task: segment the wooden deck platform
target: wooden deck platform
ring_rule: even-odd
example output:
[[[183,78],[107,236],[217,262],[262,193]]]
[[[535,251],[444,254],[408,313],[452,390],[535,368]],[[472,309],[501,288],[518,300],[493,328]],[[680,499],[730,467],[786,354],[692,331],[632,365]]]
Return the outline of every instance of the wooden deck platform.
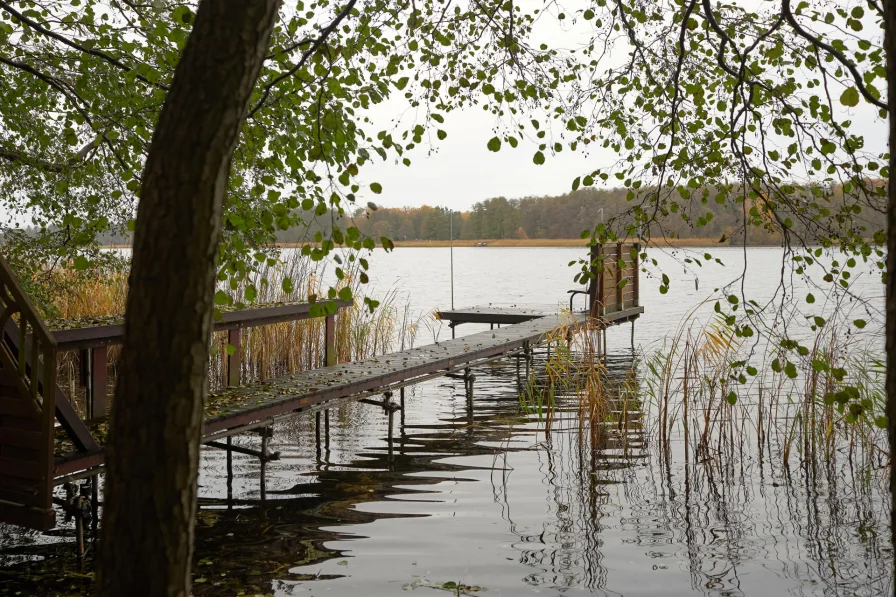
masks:
[[[214,329],[228,332],[228,342],[238,348],[228,359],[230,389],[207,397],[202,443],[206,443],[270,424],[276,419],[395,389],[524,350],[554,335],[558,341],[586,326],[600,329],[637,319],[644,309],[638,305],[639,246],[618,244],[614,247],[597,245],[590,247],[591,258],[578,278],[588,289],[573,292],[586,295],[587,311],[571,312],[554,307],[486,306],[438,312],[441,319],[449,322],[453,339],[342,365],[336,363],[335,315],[350,303],[328,302],[326,314],[306,304],[275,305],[223,314]],[[54,486],[75,478],[96,475],[103,466],[107,388],[106,347],[121,342],[124,328],[120,321],[87,321],[51,330],[36,311],[4,259],[0,258],[0,520],[44,531],[56,525]],[[239,386],[240,328],[312,318],[313,314],[324,318],[325,357],[322,368]],[[80,350],[81,375],[86,391],[87,411],[82,419],[57,382],[57,353],[68,350]],[[462,323],[488,323],[499,327],[454,340],[455,327]],[[606,333],[601,343],[606,351]]]
[[[453,327],[465,323],[498,324],[496,325],[515,324],[551,316],[558,312],[559,307],[546,306],[542,307],[532,306],[521,307],[513,306],[499,306],[490,304],[455,310],[442,310],[435,312],[438,318],[448,322]],[[644,308],[639,306],[633,306],[607,313],[598,318],[598,324],[611,325],[626,322],[638,317],[644,312]],[[577,312],[573,315],[580,316],[588,315],[584,312]]]
[[[334,401],[359,398],[417,383],[427,378],[440,375],[517,352],[530,345],[537,344],[558,328],[578,329],[588,321],[588,314],[581,313],[544,315],[513,325],[354,362],[320,368],[208,395],[202,442],[206,443],[258,427],[269,425],[276,419],[315,409],[333,406]],[[98,448],[88,453],[76,451],[56,455],[55,472],[57,483],[61,483],[67,476],[89,474],[103,463],[103,449],[100,443]],[[94,426],[94,437],[101,441],[105,434]]]

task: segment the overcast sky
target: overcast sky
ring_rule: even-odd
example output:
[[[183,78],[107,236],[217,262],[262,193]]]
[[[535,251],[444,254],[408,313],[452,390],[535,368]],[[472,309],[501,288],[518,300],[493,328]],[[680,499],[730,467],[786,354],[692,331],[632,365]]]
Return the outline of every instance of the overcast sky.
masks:
[[[413,165],[407,167],[392,160],[364,167],[363,175],[368,182],[378,181],[383,185],[382,195],[363,197],[385,207],[438,205],[464,211],[478,201],[499,196],[511,198],[561,194],[569,191],[574,178],[611,163],[617,157],[609,150],[593,149],[590,156],[567,150],[555,156],[545,153],[547,160],[541,167],[533,164],[532,157],[537,148],[533,143],[522,143],[514,150],[505,143],[499,153],[490,152],[485,145],[495,135],[496,117],[477,106],[445,115],[447,121],[441,126],[449,135],[444,141],[433,140],[433,152],[428,154],[425,147],[417,147],[409,155]],[[544,18],[537,27],[537,39],[555,47],[574,48],[585,42],[589,33],[584,21],[570,28],[573,13],[591,2],[573,0],[564,3],[569,25],[561,30],[556,19]],[[855,122],[851,132],[865,136],[866,150],[878,153],[887,151],[887,122],[879,119],[874,108],[863,100],[857,108],[848,111],[849,118]],[[373,113],[380,127],[372,132],[391,127],[390,119],[401,117],[408,107],[403,98],[392,98]],[[606,64],[619,64],[627,59],[628,44],[618,44]],[[841,88],[831,90],[836,104],[841,92]],[[876,25],[866,17],[868,30]],[[878,88],[885,90],[882,80],[876,80]],[[536,0],[530,0],[529,4],[543,4]],[[848,114],[843,108],[838,116]]]

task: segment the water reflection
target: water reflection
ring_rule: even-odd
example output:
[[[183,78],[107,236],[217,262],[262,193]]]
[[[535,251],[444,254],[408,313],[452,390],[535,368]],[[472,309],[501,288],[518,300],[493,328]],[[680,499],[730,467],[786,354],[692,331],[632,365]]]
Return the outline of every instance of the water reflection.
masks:
[[[283,459],[266,464],[262,490],[258,459],[235,454],[229,492],[224,453],[204,450],[194,594],[198,595],[270,594],[391,595],[403,590],[428,591],[463,584],[468,594],[717,595],[882,595],[893,589],[893,552],[887,529],[888,507],[884,473],[836,452],[821,465],[783,468],[751,451],[750,445],[716,446],[711,457],[684,451],[683,438],[674,438],[669,448],[659,447],[638,402],[622,398],[634,364],[629,354],[609,359],[610,402],[598,416],[582,420],[576,399],[559,397],[559,408],[546,433],[544,413],[521,410],[516,363],[511,360],[477,368],[472,409],[461,380],[437,379],[407,391],[406,410],[392,413],[392,441],[387,410],[368,404],[350,404],[320,417],[303,416],[277,426],[270,445]],[[91,578],[58,572],[75,566],[70,534],[26,546],[19,531],[6,530],[0,555],[2,594],[80,594],[89,589]],[[242,436],[234,442],[258,448],[258,436]],[[538,353],[534,370],[543,371],[545,354]]]

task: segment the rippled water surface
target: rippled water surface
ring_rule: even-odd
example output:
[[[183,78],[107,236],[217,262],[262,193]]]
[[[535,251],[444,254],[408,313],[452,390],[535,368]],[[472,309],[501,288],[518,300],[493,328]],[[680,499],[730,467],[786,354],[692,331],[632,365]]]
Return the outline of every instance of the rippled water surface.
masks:
[[[228,486],[224,452],[204,449],[196,562],[195,595],[395,595],[399,594],[548,595],[882,595],[893,589],[893,563],[884,472],[864,468],[843,452],[810,464],[787,467],[750,445],[720,446],[718,454],[738,453],[738,458],[683,461],[681,439],[674,438],[669,451],[659,449],[638,406],[626,415],[635,423],[623,427],[596,420],[582,426],[573,399],[566,400],[547,433],[539,413],[521,408],[516,360],[510,359],[475,368],[474,400],[468,402],[462,380],[441,377],[407,389],[404,410],[390,416],[377,406],[355,403],[277,424],[269,447],[282,455],[262,469],[256,458],[235,454],[233,483]],[[455,304],[565,304],[572,274],[566,264],[580,255],[577,249],[455,249]],[[738,275],[744,258],[736,248],[713,251],[727,266],[698,269],[699,282],[668,256],[659,255],[673,281],[669,295],[658,295],[656,279],[642,278],[643,316],[637,323],[635,340],[640,350],[656,347],[703,298]],[[30,572],[37,582],[2,581],[0,594],[66,592],[77,594],[89,586],[89,579],[60,571],[73,565],[70,529],[51,539],[5,529],[0,547],[0,574],[15,580]],[[448,249],[401,249],[373,261],[376,291],[398,289],[421,312],[450,303]],[[774,295],[781,266],[780,250],[751,248],[745,285],[760,299]],[[609,332],[608,374],[613,388],[637,379],[638,365],[627,327]],[[881,287],[871,268],[856,281],[857,292],[870,299],[869,342],[877,341]],[[417,334],[418,345],[451,335],[431,324]],[[258,448],[259,437],[249,434],[233,439],[237,444]],[[547,354],[537,352],[534,369],[542,370]],[[473,333],[483,328],[463,325],[457,333]]]

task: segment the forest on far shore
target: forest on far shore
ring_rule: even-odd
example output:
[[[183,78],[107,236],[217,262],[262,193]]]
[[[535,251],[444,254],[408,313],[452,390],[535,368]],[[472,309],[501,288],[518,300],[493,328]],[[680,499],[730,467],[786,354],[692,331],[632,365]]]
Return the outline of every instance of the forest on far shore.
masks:
[[[342,229],[354,224],[362,233],[377,239],[385,237],[397,242],[464,240],[578,239],[583,231],[603,222],[613,222],[614,229],[622,236],[628,223],[626,214],[633,206],[625,189],[604,189],[586,188],[561,195],[510,199],[503,197],[490,198],[476,203],[468,211],[452,211],[447,207],[424,204],[419,207],[384,208],[356,208],[350,218],[333,211],[320,216],[308,211],[301,215],[308,226],[297,226],[276,232],[278,242],[288,244],[314,242],[316,233],[321,232],[326,238],[334,225]],[[745,227],[748,235],[746,243],[756,245],[776,245],[782,242],[779,226],[762,226],[761,218],[767,217],[759,201],[743,206],[715,202],[711,191],[705,201],[680,201],[681,212],[676,204],[667,215],[660,214],[649,232],[652,239],[712,239],[718,243],[742,244]],[[866,210],[854,217],[862,222],[869,237],[876,231],[885,229],[885,215],[876,211]],[[833,214],[848,202],[840,186],[830,186],[815,201],[828,203]],[[129,245],[129,235],[106,233],[99,238],[103,244]],[[794,216],[794,233],[805,233],[806,224]],[[752,208],[759,215],[751,217],[749,213]]]

